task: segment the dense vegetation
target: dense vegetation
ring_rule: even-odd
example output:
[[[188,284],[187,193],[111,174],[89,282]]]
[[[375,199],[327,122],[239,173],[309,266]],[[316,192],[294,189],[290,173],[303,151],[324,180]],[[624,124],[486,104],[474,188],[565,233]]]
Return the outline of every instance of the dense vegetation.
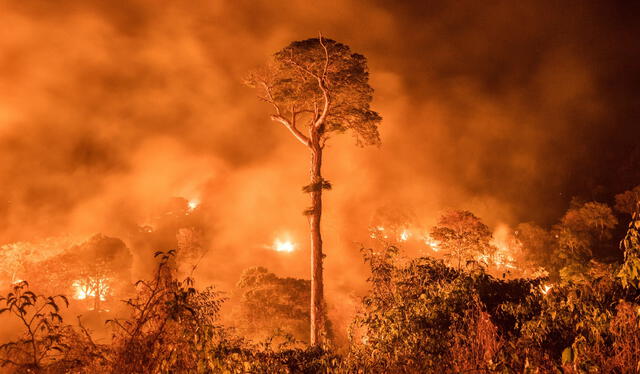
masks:
[[[470,211],[447,211],[430,231],[431,245],[440,249],[421,256],[408,256],[395,236],[405,228],[401,218],[393,218],[397,225],[373,226],[371,243],[360,250],[370,270],[369,288],[349,326],[348,343],[308,347],[309,280],[280,277],[262,267],[247,268],[237,282],[232,311],[223,319],[222,308],[230,297],[211,288],[197,289],[188,275],[189,263],[203,255],[196,228],[184,229],[179,217],[187,218],[191,228],[197,224],[193,215],[169,215],[165,230],[141,231],[140,241],[176,232],[176,250],[155,253],[156,266],[150,278],[128,286],[126,278],[132,259],[122,241],[98,235],[42,261],[21,263],[21,268],[12,272],[11,288],[0,298],[0,315],[10,315],[22,334],[0,346],[0,363],[6,372],[77,373],[267,373],[278,372],[301,373],[334,372],[338,373],[495,372],[631,373],[640,371],[640,215],[634,213],[622,239],[618,256],[611,251],[619,221],[627,218],[636,199],[623,200],[624,194],[617,197],[617,215],[604,203],[574,201],[559,223],[547,229],[528,223],[517,226],[509,254],[502,253],[490,230]],[[63,319],[66,311],[93,310],[94,316],[117,315],[107,321],[109,338],[97,338],[83,317],[76,322]],[[85,293],[83,298],[54,295],[56,290],[68,290],[69,279],[75,279],[73,286]],[[18,280],[15,274],[25,275],[29,282]]]

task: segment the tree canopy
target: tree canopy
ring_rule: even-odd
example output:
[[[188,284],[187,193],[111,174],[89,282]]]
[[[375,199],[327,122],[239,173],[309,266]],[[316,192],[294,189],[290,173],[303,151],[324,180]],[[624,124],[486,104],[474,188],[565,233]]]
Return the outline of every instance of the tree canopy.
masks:
[[[243,329],[246,333],[268,336],[278,329],[283,329],[300,340],[307,340],[307,330],[309,323],[308,302],[310,295],[310,282],[307,280],[291,278],[282,278],[262,267],[255,267],[244,270],[237,286],[242,293],[241,312],[241,318],[244,324]]]
[[[264,67],[251,73],[245,82],[258,90],[260,98],[273,106],[275,110],[272,119],[281,123],[286,127],[304,144],[308,145],[309,138],[298,129],[298,122],[303,121],[308,126],[316,126],[320,132],[322,143],[333,133],[340,133],[351,129],[359,145],[375,145],[381,143],[377,126],[381,120],[380,115],[369,107],[373,97],[373,90],[368,82],[369,75],[365,56],[352,52],[348,46],[330,39],[320,37],[294,42],[275,54],[270,62]]]
[[[492,238],[492,234],[488,227],[477,217],[472,213],[468,211],[456,210],[451,210],[443,214],[439,220],[437,225],[432,228],[430,236],[439,242],[439,246],[446,252],[451,264],[454,264],[459,269],[469,261],[475,261],[478,256],[486,255],[494,250],[490,243]]]

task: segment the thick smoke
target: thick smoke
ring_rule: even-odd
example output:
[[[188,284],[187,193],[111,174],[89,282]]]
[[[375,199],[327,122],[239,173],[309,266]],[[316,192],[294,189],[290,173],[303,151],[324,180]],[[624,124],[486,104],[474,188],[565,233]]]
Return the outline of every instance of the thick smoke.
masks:
[[[210,230],[209,252],[196,276],[231,286],[244,268],[261,264],[282,275],[308,278],[308,249],[305,218],[301,214],[308,201],[299,188],[307,183],[308,154],[287,132],[268,120],[268,110],[241,81],[244,74],[291,41],[323,34],[347,44],[368,58],[375,95],[374,107],[383,117],[381,147],[360,149],[348,135],[336,137],[327,148],[324,174],[335,186],[326,196],[323,228],[327,253],[326,272],[328,292],[347,294],[361,288],[366,277],[358,248],[376,211],[385,206],[403,207],[423,225],[432,225],[440,209],[451,207],[472,210],[490,225],[533,220],[547,224],[557,217],[573,194],[601,197],[598,193],[618,192],[625,180],[613,177],[637,138],[638,109],[631,106],[639,98],[632,83],[638,80],[637,58],[640,47],[633,40],[632,11],[587,3],[502,2],[401,2],[335,1],[298,1],[251,1],[165,2],[40,1],[0,2],[0,104],[0,243],[57,235],[103,233],[117,237],[129,226],[143,223],[174,195],[199,200]],[[277,235],[292,235],[300,250],[288,255],[265,249]],[[631,79],[618,75],[626,69]]]

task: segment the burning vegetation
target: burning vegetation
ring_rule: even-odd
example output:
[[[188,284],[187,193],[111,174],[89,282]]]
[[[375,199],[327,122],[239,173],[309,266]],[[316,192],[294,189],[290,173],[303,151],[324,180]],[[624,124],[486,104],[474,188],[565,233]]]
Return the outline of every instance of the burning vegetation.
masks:
[[[170,210],[152,221],[155,229],[133,229],[131,234],[140,236],[131,243],[159,243],[166,232],[174,232],[173,250],[137,253],[153,260],[149,279],[131,283],[133,257],[130,249],[121,240],[98,234],[77,245],[55,237],[39,243],[15,243],[7,246],[2,258],[5,295],[0,298],[0,316],[13,332],[0,348],[2,362],[7,371],[152,373],[165,372],[414,372],[517,371],[528,370],[577,372],[596,369],[611,372],[633,372],[640,356],[638,345],[640,334],[640,216],[621,210],[617,217],[631,220],[620,246],[620,257],[611,260],[598,254],[602,247],[615,245],[616,214],[603,203],[576,203],[548,230],[532,224],[520,224],[515,230],[501,224],[492,231],[473,212],[457,210],[445,211],[429,231],[407,215],[380,209],[367,229],[363,226],[361,254],[369,270],[368,289],[356,304],[345,332],[332,321],[331,306],[325,310],[327,344],[309,346],[310,280],[280,276],[259,265],[244,270],[228,293],[209,286],[197,287],[192,277],[204,255],[202,219],[186,199],[173,201]],[[279,255],[294,255],[299,248],[290,235],[280,234],[267,249]],[[17,261],[7,256],[22,253],[14,248],[39,252],[34,261]],[[174,207],[180,200],[185,208]]]
[[[515,29],[500,10],[485,13],[470,2],[461,8],[445,6],[432,30],[451,30],[445,47],[434,34],[422,34],[422,6],[369,4],[349,0],[344,9],[358,9],[370,27],[348,33],[333,25],[340,42],[321,34],[301,41],[286,22],[308,17],[309,5],[295,2],[276,13],[260,1],[252,5],[172,4],[162,11],[144,0],[123,6],[66,3],[64,21],[78,35],[71,35],[52,20],[63,15],[46,4],[0,5],[0,19],[17,31],[0,39],[10,58],[0,59],[0,85],[17,89],[0,104],[0,190],[5,195],[0,203],[0,373],[593,373],[640,372],[640,148],[631,129],[620,144],[634,142],[617,161],[607,152],[605,167],[581,177],[575,168],[585,160],[600,133],[575,124],[607,118],[607,102],[597,93],[616,86],[591,70],[606,58],[544,44],[554,35],[538,34],[539,26],[523,24],[524,36],[515,32],[513,45],[501,45],[525,72],[480,62],[494,50],[474,36],[456,34],[458,18],[476,20],[496,42]],[[584,35],[601,8],[592,5],[567,34]],[[260,26],[264,19],[283,21],[276,32],[241,31]],[[596,184],[618,163],[621,177],[605,186]],[[526,41],[550,54],[531,56],[519,46]],[[343,8],[325,4],[321,16],[341,17]],[[552,14],[536,5],[522,6],[534,15]],[[387,19],[389,12],[400,12],[408,23]],[[43,60],[36,70],[22,55]],[[77,69],[60,60],[60,46]],[[471,60],[461,66],[457,47]],[[630,110],[611,98],[611,108]],[[555,148],[573,148],[575,155],[566,155]],[[353,30],[351,16],[340,24]],[[471,73],[483,76],[482,82],[468,79]],[[589,190],[572,186],[588,180]],[[27,47],[36,34],[44,40]]]

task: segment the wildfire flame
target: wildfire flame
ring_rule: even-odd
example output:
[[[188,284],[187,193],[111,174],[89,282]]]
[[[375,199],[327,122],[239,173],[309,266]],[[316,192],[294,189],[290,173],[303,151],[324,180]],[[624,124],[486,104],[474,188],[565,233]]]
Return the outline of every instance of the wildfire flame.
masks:
[[[401,233],[400,236],[400,241],[407,241],[411,235],[411,233],[408,229],[404,229]]]
[[[109,286],[107,284],[107,279],[92,279],[88,280],[77,280],[72,283],[72,287],[74,291],[73,298],[77,300],[84,300],[91,297],[92,298],[96,296],[97,292],[99,296],[101,301],[106,301],[106,296],[109,290]]]
[[[198,199],[192,199],[188,201],[188,207],[191,211],[198,207],[200,203],[200,200]]]
[[[438,241],[433,239],[429,236],[425,236],[424,239],[424,243],[431,248],[432,251],[437,252],[440,250],[439,243]]]
[[[370,232],[370,237],[373,239],[379,238],[388,239],[388,235],[383,231],[385,231],[385,227],[381,226],[377,226],[372,229],[370,229],[371,233]]]
[[[553,285],[547,284],[541,286],[541,292],[546,295],[553,287]]]
[[[507,225],[501,224],[496,229],[494,232],[494,237],[491,244],[492,244],[497,248],[496,252],[491,255],[491,259],[497,268],[516,269],[515,265],[516,261],[513,255],[518,249],[519,244],[514,239],[512,230]]]
[[[296,246],[292,241],[288,240],[284,240],[277,238],[274,242],[272,248],[273,249],[278,252],[285,252],[289,253],[294,251],[296,248]]]

